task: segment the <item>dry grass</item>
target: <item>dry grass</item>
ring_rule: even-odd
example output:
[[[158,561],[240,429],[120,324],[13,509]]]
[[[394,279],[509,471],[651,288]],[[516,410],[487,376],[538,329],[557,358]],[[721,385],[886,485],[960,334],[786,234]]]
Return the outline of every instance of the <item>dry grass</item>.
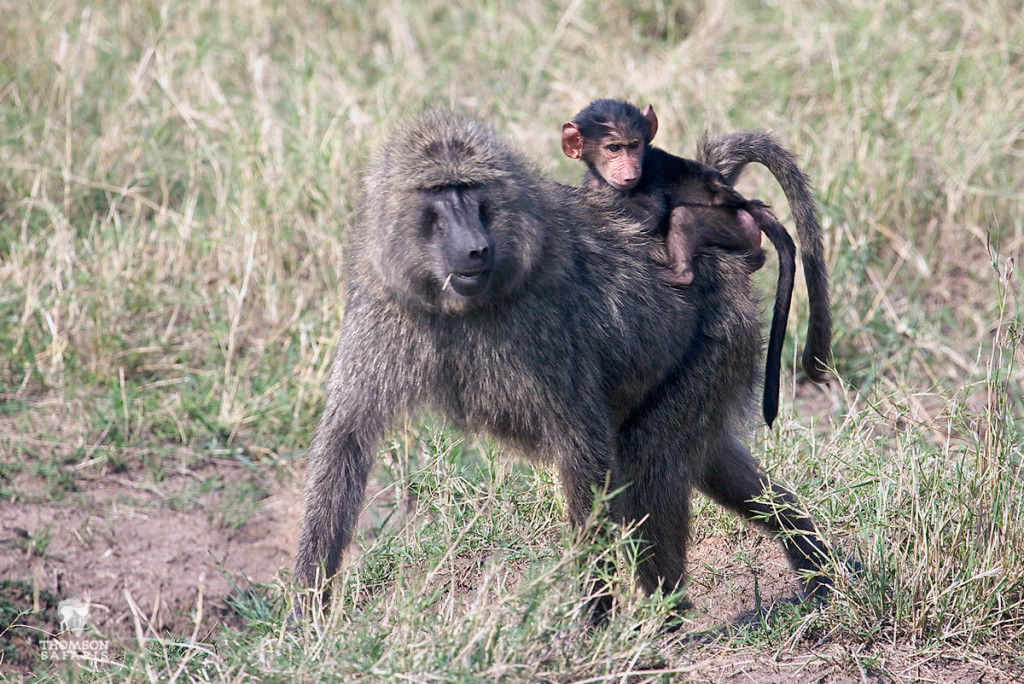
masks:
[[[658,106],[662,145],[685,155],[701,133],[758,127],[773,129],[798,152],[819,193],[835,294],[835,358],[841,385],[828,395],[790,379],[780,428],[756,435],[761,457],[778,476],[799,484],[809,507],[865,566],[865,576],[823,609],[774,604],[770,618],[732,626],[712,638],[667,636],[657,630],[673,601],[631,597],[613,629],[587,634],[577,620],[581,596],[549,475],[481,462],[478,448],[450,448],[429,425],[396,442],[379,479],[396,501],[418,501],[418,516],[383,519],[343,582],[331,622],[296,636],[283,631],[281,597],[240,595],[236,610],[249,629],[211,634],[215,652],[184,635],[134,646],[94,677],[101,680],[266,676],[318,679],[320,671],[367,678],[605,681],[646,670],[637,680],[756,679],[1012,677],[1024,645],[1024,541],[1020,471],[1024,393],[1019,262],[1024,234],[1024,15],[1017,2],[953,0],[926,8],[889,0],[781,3],[641,0],[619,8],[578,0],[483,4],[459,0],[304,3],[84,3],[67,0],[40,7],[7,2],[0,14],[0,478],[0,498],[45,506],[124,467],[160,470],[230,452],[264,475],[295,470],[315,424],[342,306],[346,239],[365,156],[391,123],[427,103],[450,102],[490,118],[553,176],[572,183],[581,170],[558,153],[558,125],[594,96],[620,96]],[[697,537],[750,540],[735,522],[710,509],[701,513]],[[742,188],[781,208],[785,202],[766,174],[753,172]],[[806,307],[803,290],[796,292],[791,331],[802,331]],[[611,551],[629,556],[628,539]]]

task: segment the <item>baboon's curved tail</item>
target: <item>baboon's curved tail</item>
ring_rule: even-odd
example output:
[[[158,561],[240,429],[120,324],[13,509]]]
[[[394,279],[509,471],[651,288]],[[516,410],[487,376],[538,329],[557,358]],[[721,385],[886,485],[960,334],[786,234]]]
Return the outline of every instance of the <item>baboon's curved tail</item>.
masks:
[[[831,319],[827,268],[824,259],[821,227],[817,217],[817,209],[807,176],[799,167],[796,156],[769,134],[762,131],[743,131],[703,140],[698,145],[698,160],[720,171],[730,184],[735,184],[748,164],[757,162],[769,169],[783,190],[795,220],[809,301],[809,319],[806,343],[802,354],[802,365],[807,376],[816,382],[825,382],[826,368],[831,362]]]

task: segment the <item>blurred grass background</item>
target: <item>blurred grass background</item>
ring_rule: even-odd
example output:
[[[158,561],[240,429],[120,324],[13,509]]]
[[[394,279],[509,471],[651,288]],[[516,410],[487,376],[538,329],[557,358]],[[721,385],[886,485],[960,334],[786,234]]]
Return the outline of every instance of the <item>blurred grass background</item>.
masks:
[[[566,572],[551,473],[480,464],[479,445],[433,447],[437,430],[413,428],[390,449],[398,485],[437,509],[416,530],[420,545],[385,529],[346,577],[331,624],[297,641],[282,631],[280,604],[266,615],[243,601],[251,629],[225,635],[216,654],[156,642],[96,676],[147,679],[151,671],[228,678],[270,667],[284,678],[309,676],[310,658],[339,676],[594,680],[648,668],[650,678],[681,676],[728,647],[743,653],[813,652],[837,673],[900,676],[923,664],[995,662],[1017,668],[1024,641],[1024,545],[1020,475],[1024,377],[1021,367],[1021,279],[1014,266],[1024,244],[1024,11],[1017,2],[951,0],[927,6],[894,0],[814,1],[469,2],[465,0],[296,2],[252,1],[119,2],[0,2],[0,502],[24,496],[13,483],[28,472],[48,478],[48,501],[75,487],[75,464],[89,460],[93,470],[229,450],[268,470],[298,467],[313,431],[341,315],[346,243],[366,156],[392,123],[428,104],[455,104],[490,120],[554,178],[575,183],[583,171],[558,151],[559,125],[594,97],[615,96],[657,106],[662,147],[688,156],[702,133],[768,127],[797,152],[818,193],[834,290],[835,362],[841,382],[828,393],[804,386],[791,360],[780,428],[757,432],[755,449],[772,472],[798,485],[808,506],[865,566],[867,575],[827,607],[796,609],[763,630],[670,652],[657,628],[662,603],[635,596],[625,623],[592,639],[572,630],[574,585],[550,591],[545,573]],[[520,549],[526,580],[498,581],[496,565],[480,560],[465,591],[481,600],[445,605],[438,572],[422,585],[394,567],[462,568],[455,559],[481,557],[471,541],[485,520],[486,549]],[[788,220],[784,199],[764,170],[751,170],[740,189],[772,204]],[[704,509],[696,534],[744,534],[734,521]],[[787,350],[793,360],[806,317],[806,294],[797,290]],[[775,275],[766,267],[757,278],[768,292]]]

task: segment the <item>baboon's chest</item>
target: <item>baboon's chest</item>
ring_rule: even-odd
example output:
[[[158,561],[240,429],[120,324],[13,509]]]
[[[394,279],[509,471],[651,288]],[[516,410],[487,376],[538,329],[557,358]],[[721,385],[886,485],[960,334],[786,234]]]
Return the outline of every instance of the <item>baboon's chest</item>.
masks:
[[[593,378],[586,376],[572,359],[564,359],[552,349],[499,340],[467,336],[456,346],[446,346],[435,355],[438,361],[432,369],[434,395],[431,400],[437,410],[466,429],[509,441],[528,454],[540,446],[544,432],[551,429],[570,412],[580,403],[600,401]]]

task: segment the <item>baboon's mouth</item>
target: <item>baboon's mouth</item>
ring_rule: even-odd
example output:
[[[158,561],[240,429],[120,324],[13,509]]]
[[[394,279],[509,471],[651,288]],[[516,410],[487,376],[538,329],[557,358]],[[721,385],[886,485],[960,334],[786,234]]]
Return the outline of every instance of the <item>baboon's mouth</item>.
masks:
[[[621,182],[613,180],[609,180],[609,184],[616,190],[621,191],[625,191],[632,190],[639,182],[639,177],[637,179],[625,182]]]
[[[453,290],[458,294],[464,297],[471,297],[481,294],[487,288],[491,273],[491,269],[476,269],[463,272],[453,272],[450,277],[450,284]]]

